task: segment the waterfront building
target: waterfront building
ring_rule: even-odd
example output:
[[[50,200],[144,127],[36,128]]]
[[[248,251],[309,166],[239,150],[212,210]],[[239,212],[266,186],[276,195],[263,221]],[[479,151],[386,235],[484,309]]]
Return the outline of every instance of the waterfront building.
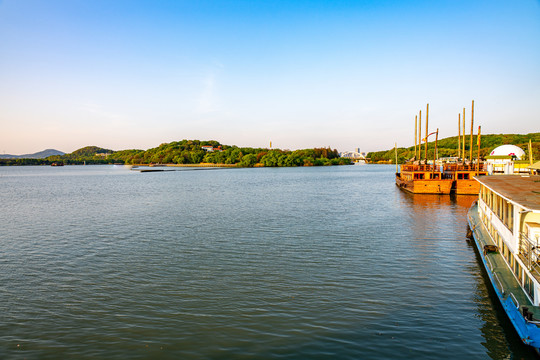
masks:
[[[204,145],[200,147],[202,148],[201,149],[207,152],[212,152],[219,151],[219,152],[223,151],[221,147],[221,145],[217,147],[210,146]]]
[[[357,148],[356,151],[348,151],[339,153],[340,157],[349,159],[353,162],[357,164],[364,164],[367,162],[365,154],[360,152],[360,148]]]
[[[353,160],[366,160],[365,153],[362,153],[358,151],[345,151],[347,152],[342,152],[338,155],[340,155],[340,157],[347,158]]]
[[[500,174],[528,173],[529,162],[522,160],[526,153],[518,146],[506,144],[498,147],[491,151],[490,155],[486,156],[486,162],[487,170],[489,175]]]

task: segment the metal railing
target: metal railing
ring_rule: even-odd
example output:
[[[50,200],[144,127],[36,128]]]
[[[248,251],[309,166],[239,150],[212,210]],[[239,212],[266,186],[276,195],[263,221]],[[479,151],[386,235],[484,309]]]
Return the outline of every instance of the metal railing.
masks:
[[[493,273],[494,278],[498,284],[500,288],[502,294],[504,295],[505,294],[504,285],[503,287],[502,283],[497,275],[498,274]]]
[[[537,240],[533,240],[528,237],[524,232],[520,232],[519,241],[519,252],[525,260],[525,264],[528,270],[535,273],[540,277],[540,272],[537,264],[540,259],[540,247]]]
[[[510,298],[514,304],[514,305],[518,310],[520,307],[519,301],[515,298],[515,297],[512,292],[511,294],[510,292]]]
[[[487,257],[487,253],[484,257],[486,259],[486,263],[487,263],[492,273],[493,273],[495,268],[492,263],[490,259]]]

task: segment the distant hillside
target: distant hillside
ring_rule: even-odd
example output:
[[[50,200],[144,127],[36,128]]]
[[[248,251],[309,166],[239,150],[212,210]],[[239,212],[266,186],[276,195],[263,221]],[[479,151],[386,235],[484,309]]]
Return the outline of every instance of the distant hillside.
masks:
[[[481,142],[480,157],[484,158],[496,147],[506,144],[512,144],[518,146],[523,149],[528,157],[528,144],[530,139],[532,141],[533,157],[536,159],[540,158],[540,133],[531,133],[526,135],[520,134],[497,134],[481,135]],[[458,156],[458,136],[454,136],[438,140],[438,157]],[[374,163],[381,162],[395,162],[395,152],[393,148],[387,150],[367,153],[367,157]],[[404,148],[398,148],[398,162],[403,163],[407,160],[414,157],[414,146]],[[433,159],[433,154],[435,146],[435,141],[428,142],[428,159]],[[477,158],[477,135],[473,135],[473,158]],[[466,152],[465,157],[469,157],[470,152],[469,148],[470,142],[470,136],[467,136],[465,146]],[[422,150],[422,159],[424,156],[424,150]]]
[[[93,163],[100,164],[109,163],[112,161],[108,161],[108,156],[115,152],[112,150],[103,148],[95,146],[89,146],[76,150],[71,153],[60,155],[56,155],[45,158],[50,162],[62,162],[65,164],[72,164]]]
[[[8,154],[0,155],[0,158],[7,159],[24,159],[22,158],[31,159],[42,159],[46,158],[50,156],[60,155],[64,155],[65,153],[58,150],[52,149],[47,149],[33,154],[16,155],[12,155]]]
[[[114,151],[93,146],[83,148],[62,156],[51,156],[44,160],[44,164],[56,162],[61,162],[66,165],[73,164],[180,164],[194,164],[207,163],[235,165],[241,167],[264,166],[304,166],[337,165],[349,164],[350,160],[339,157],[337,150],[328,148],[318,148],[298,150],[294,151],[274,149],[248,148],[227,145],[223,145],[216,141],[183,140],[169,143],[164,143],[155,148],[144,150],[133,149],[129,150]],[[6,163],[6,165],[24,165],[21,163]],[[24,164],[34,164],[29,161]]]
[[[236,165],[241,167],[264,166],[268,167],[285,166],[312,166],[349,164],[351,160],[340,158],[337,150],[328,148],[316,148],[291,151],[287,150],[240,147],[220,144],[216,141],[183,140],[162,144],[157,147],[145,151],[139,150],[122,150],[114,153],[108,158],[115,162],[129,164],[147,164],[151,163],[170,164],[192,164],[207,163]],[[204,149],[210,147],[210,152]]]
[[[71,153],[66,155],[65,157],[70,158],[93,157],[97,154],[109,154],[113,153],[113,150],[101,148],[102,147],[92,146],[88,146],[83,148],[82,148],[75,151]]]

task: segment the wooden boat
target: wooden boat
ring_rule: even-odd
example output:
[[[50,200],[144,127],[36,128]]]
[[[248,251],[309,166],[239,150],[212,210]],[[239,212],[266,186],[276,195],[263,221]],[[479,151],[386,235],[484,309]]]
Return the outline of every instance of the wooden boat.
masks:
[[[416,194],[450,194],[453,181],[451,178],[446,178],[446,175],[440,171],[440,167],[429,165],[406,164],[401,166],[401,171],[396,173],[396,185],[401,189],[408,192]]]
[[[499,175],[501,176],[482,176],[474,178],[480,183],[480,197],[468,211],[469,235],[474,239],[479,257],[500,302],[510,321],[524,344],[531,346],[540,354],[540,176]]]
[[[423,141],[425,142],[424,153],[424,165],[419,162],[410,162],[401,166],[400,172],[397,167],[398,160],[397,151],[397,144],[395,145],[396,159],[396,185],[401,189],[408,192],[416,194],[450,194],[452,186],[452,179],[447,177],[439,166],[435,165],[435,157],[437,153],[438,129],[434,132],[428,134],[428,124],[429,104],[427,104],[426,111],[426,132]],[[421,111],[418,124],[415,116],[415,153],[414,160],[421,156]],[[428,137],[435,134],[435,147],[433,165],[426,164],[427,158]]]
[[[424,139],[421,136],[421,111],[418,117],[415,117],[415,144],[414,159],[422,159],[422,140],[424,143],[424,153],[423,158],[424,164],[427,160],[428,137],[435,134],[435,148],[433,154],[433,165],[420,165],[422,162],[409,163],[402,166],[400,173],[396,168],[396,185],[402,189],[412,193],[427,194],[447,194],[454,193],[459,195],[464,194],[478,194],[480,187],[479,183],[474,180],[474,176],[483,175],[488,175],[485,169],[475,168],[474,164],[469,165],[455,163],[460,158],[461,148],[461,125],[460,114],[458,117],[458,127],[459,131],[458,142],[458,157],[441,158],[437,162],[438,134],[439,131],[428,133],[428,125],[429,103],[426,109],[426,130]],[[463,153],[465,153],[465,110],[464,108],[463,119]],[[472,158],[473,120],[474,114],[471,119],[470,157]],[[478,154],[480,154],[480,137],[481,129],[479,126],[477,139],[478,149]],[[452,159],[452,163],[444,163],[444,159]],[[395,147],[396,155],[396,165],[398,160],[397,153],[397,143]],[[472,103],[473,114],[474,112],[474,99]],[[480,162],[479,155],[477,162]]]
[[[452,187],[452,193],[459,195],[477,195],[480,190],[480,183],[473,178],[476,176],[484,176],[488,174],[483,164],[478,168],[473,164],[444,164],[443,171],[447,178],[452,178],[453,182]]]

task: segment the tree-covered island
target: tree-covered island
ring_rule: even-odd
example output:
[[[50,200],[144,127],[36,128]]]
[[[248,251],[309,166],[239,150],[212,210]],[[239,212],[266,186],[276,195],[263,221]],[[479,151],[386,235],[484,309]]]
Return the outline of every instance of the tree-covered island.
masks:
[[[87,164],[120,164],[133,165],[156,164],[200,165],[207,164],[224,164],[229,166],[246,167],[262,166],[267,167],[310,166],[337,165],[346,165],[351,163],[349,159],[341,158],[337,150],[328,148],[318,148],[298,150],[289,150],[254,148],[223,145],[216,141],[183,140],[174,142],[161,144],[157,147],[146,150],[139,150],[135,149],[115,151],[94,146],[85,147],[68,154],[52,156],[42,159],[0,159],[0,165],[49,165],[55,163],[61,163],[66,165]]]

